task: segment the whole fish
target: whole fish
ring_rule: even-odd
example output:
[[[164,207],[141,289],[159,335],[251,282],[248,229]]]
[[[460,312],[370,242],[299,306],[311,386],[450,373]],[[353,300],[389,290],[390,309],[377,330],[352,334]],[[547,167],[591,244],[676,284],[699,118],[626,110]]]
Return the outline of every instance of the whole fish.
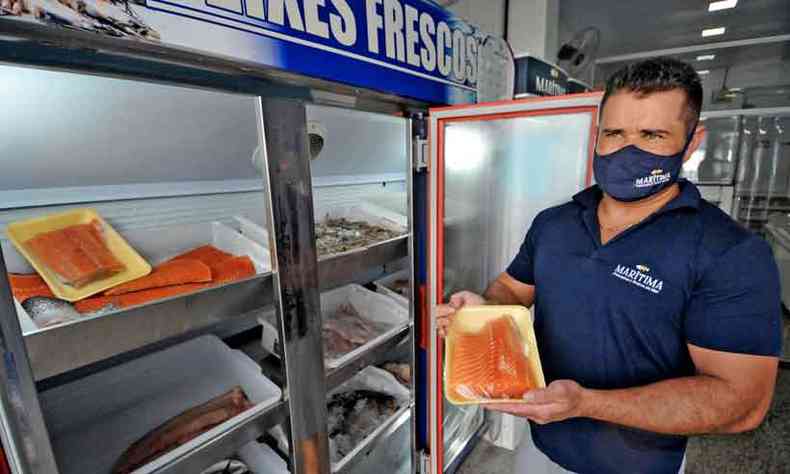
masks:
[[[43,297],[31,297],[23,302],[22,306],[38,327],[42,328],[80,319],[81,315],[76,310],[72,304],[59,299]]]

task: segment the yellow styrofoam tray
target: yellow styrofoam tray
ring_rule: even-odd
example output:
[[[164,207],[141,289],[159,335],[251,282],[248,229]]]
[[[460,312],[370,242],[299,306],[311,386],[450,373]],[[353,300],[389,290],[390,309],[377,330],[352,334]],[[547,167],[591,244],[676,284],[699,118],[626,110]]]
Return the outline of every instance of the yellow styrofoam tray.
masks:
[[[545,388],[545,380],[541,364],[531,316],[530,310],[522,306],[469,306],[461,309],[454,315],[445,343],[445,352],[446,358],[444,371],[445,377],[444,390],[446,399],[455,405],[473,405],[483,403],[520,403],[524,400],[510,399],[502,399],[479,401],[455,398],[448,389],[447,375],[453,371],[453,363],[450,348],[455,342],[455,334],[459,332],[473,332],[480,331],[490,321],[506,315],[512,316],[527,346],[527,359],[529,363],[530,378],[536,382],[538,388]]]
[[[20,253],[27,259],[45,281],[56,296],[61,299],[72,302],[86,298],[123,283],[145,276],[151,272],[151,266],[108,224],[100,216],[95,209],[83,208],[11,223],[7,227],[6,232],[9,239]],[[62,283],[58,277],[23,244],[40,233],[53,231],[80,224],[87,224],[97,219],[103,227],[105,243],[114,256],[126,266],[123,271],[110,277],[90,283],[79,289]]]

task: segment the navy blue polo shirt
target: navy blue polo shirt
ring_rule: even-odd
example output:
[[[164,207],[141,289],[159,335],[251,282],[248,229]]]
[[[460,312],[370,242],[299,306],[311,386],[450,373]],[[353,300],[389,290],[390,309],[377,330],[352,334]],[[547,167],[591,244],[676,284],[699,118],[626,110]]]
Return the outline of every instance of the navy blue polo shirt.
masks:
[[[596,185],[576,195],[570,203],[545,210],[536,217],[507,273],[521,282],[535,286],[535,329],[546,380],[571,379],[590,389],[610,389],[635,387],[696,373],[686,344],[727,352],[777,356],[781,349],[780,283],[777,268],[767,242],[742,227],[715,206],[702,199],[695,185],[681,180],[681,193],[657,213],[601,245],[596,211],[603,194]],[[578,473],[677,473],[684,455],[687,437],[656,434],[583,418],[541,425],[532,424],[532,436],[538,448],[562,467]]]

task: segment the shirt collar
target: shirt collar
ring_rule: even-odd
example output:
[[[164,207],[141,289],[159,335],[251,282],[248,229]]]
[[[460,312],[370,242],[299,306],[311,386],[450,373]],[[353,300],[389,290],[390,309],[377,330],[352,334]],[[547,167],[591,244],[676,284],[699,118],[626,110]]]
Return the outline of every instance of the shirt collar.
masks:
[[[680,187],[680,193],[671,201],[658,212],[662,213],[676,209],[687,208],[698,210],[701,199],[701,195],[697,187],[692,183],[682,178],[678,183]],[[603,193],[598,185],[594,185],[573,196],[573,200],[585,208],[596,208],[603,196]]]

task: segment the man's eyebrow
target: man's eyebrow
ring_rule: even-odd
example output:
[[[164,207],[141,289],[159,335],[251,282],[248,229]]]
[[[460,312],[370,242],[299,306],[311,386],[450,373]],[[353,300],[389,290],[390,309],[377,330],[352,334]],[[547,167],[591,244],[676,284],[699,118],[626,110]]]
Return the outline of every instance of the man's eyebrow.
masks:
[[[610,133],[613,132],[623,132],[624,129],[620,128],[604,128],[603,131],[606,132]]]
[[[664,134],[666,135],[671,133],[667,130],[661,129],[642,129],[641,128],[640,133],[655,134]]]

